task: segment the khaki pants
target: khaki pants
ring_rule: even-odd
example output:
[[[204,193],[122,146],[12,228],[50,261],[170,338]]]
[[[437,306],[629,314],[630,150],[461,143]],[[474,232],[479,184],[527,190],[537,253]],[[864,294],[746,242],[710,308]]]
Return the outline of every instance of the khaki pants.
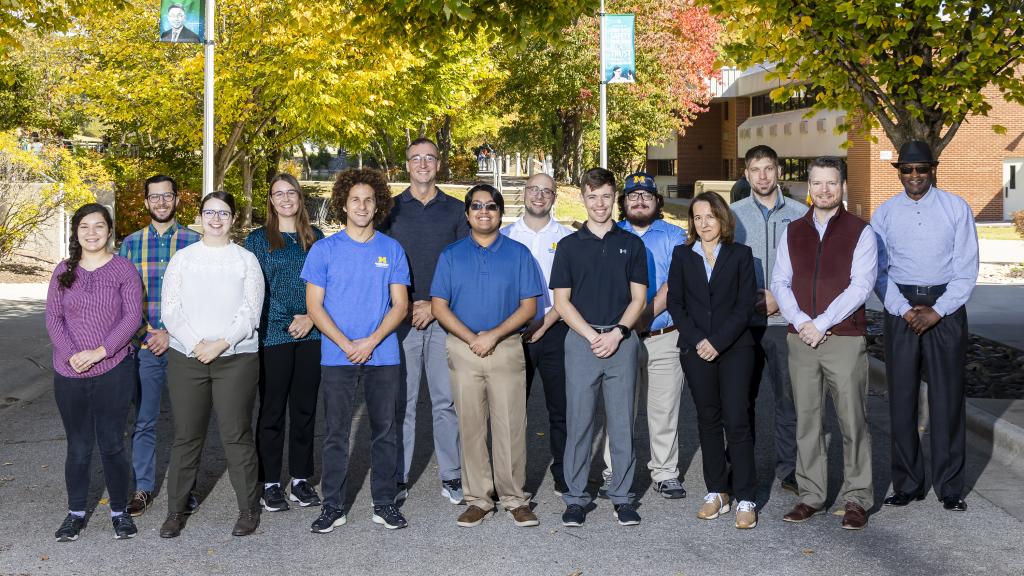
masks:
[[[461,441],[463,485],[466,503],[487,510],[494,509],[495,492],[503,508],[510,509],[529,504],[524,491],[526,458],[525,443],[526,419],[525,358],[521,341],[514,335],[501,341],[490,356],[483,358],[476,356],[464,342],[449,334],[446,341],[452,388]],[[488,419],[490,423],[493,463],[487,448]]]
[[[797,418],[797,458],[795,474],[800,490],[800,502],[815,508],[824,507],[827,491],[827,453],[822,422],[826,392],[832,396],[843,440],[844,478],[837,503],[853,502],[868,510],[873,507],[873,491],[871,457],[871,439],[866,414],[867,374],[866,342],[863,336],[830,336],[816,350],[804,344],[796,334],[789,334],[787,338],[789,350],[789,366]]]

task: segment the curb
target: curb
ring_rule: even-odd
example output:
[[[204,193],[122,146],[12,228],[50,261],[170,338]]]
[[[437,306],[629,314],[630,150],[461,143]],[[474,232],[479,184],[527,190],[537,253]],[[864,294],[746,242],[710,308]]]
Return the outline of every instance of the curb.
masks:
[[[968,432],[991,446],[991,457],[1001,464],[1011,468],[1018,473],[1024,474],[1024,429],[975,404],[974,399],[968,398],[966,402],[966,425]],[[869,356],[869,382],[886,383],[885,364],[881,360]],[[922,380],[921,406],[919,411],[922,428],[927,425],[927,382]],[[1016,402],[1008,399],[1007,403]]]

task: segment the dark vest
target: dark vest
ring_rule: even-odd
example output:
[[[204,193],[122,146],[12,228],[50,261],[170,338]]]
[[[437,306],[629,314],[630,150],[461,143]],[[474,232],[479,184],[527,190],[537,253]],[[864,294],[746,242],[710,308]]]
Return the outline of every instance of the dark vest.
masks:
[[[808,211],[805,216],[792,222],[787,229],[787,241],[793,272],[792,289],[800,308],[813,319],[822,313],[850,284],[853,257],[858,241],[866,223],[840,206],[836,214],[829,222],[821,241],[813,220],[813,210]],[[830,329],[833,334],[844,336],[862,336],[866,334],[865,306],[861,305],[854,313]],[[788,331],[797,332],[791,324]]]

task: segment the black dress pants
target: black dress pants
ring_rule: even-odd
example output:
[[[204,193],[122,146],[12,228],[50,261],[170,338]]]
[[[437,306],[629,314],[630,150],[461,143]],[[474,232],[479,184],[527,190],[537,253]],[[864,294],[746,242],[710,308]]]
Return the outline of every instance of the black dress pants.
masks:
[[[535,372],[539,372],[543,383],[549,423],[548,434],[552,459],[550,470],[554,479],[559,483],[564,482],[563,461],[567,436],[564,345],[568,327],[564,322],[556,322],[543,336],[539,341],[531,344],[524,344],[526,363],[526,396],[528,400]]]
[[[968,333],[966,310],[962,306],[919,337],[903,318],[887,313],[885,321],[885,343],[886,373],[890,405],[892,453],[891,458],[893,490],[914,495],[927,493],[925,470],[918,430],[918,402],[922,364],[927,370],[931,464],[931,483],[938,498],[963,496],[966,439],[964,375]],[[933,305],[936,298],[932,296],[910,301],[911,305]]]
[[[280,482],[285,434],[286,412],[288,416],[288,439],[289,473],[292,478],[310,479],[314,472],[314,442],[316,409],[321,375],[320,364],[321,340],[310,340],[267,347],[261,351],[262,368],[259,386],[260,402],[256,443],[259,456],[259,482],[264,483]]]

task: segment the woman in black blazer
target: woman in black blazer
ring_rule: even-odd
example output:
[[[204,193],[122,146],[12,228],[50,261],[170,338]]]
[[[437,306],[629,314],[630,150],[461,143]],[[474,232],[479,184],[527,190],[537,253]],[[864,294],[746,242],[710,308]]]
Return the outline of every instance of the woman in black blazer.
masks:
[[[717,194],[709,192],[694,197],[689,210],[689,233],[687,243],[676,247],[673,253],[668,280],[667,308],[678,331],[681,362],[696,406],[705,480],[708,492],[698,513],[699,518],[710,520],[730,510],[730,494],[736,496],[736,528],[756,527],[756,479],[751,415],[753,409],[750,391],[754,361],[753,339],[747,327],[753,311],[756,291],[753,256],[749,247],[733,243],[735,221],[725,201]],[[729,462],[732,468],[730,486]],[[723,427],[728,447],[723,440]]]

